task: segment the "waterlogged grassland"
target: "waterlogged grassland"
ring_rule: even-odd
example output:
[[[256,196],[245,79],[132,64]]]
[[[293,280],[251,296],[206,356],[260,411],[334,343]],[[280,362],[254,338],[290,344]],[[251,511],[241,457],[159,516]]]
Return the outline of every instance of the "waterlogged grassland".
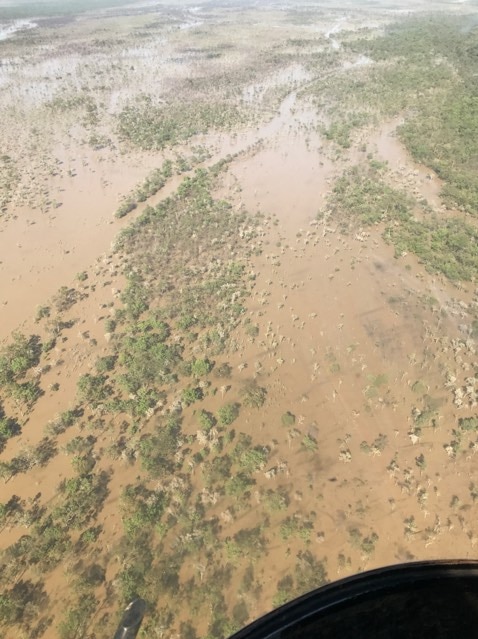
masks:
[[[446,22],[439,18],[411,19],[389,27],[381,37],[363,39],[348,37],[344,46],[355,53],[368,56],[369,63],[358,70],[347,70],[337,79],[321,81],[309,88],[318,106],[322,105],[330,121],[323,129],[326,138],[345,149],[351,146],[358,130],[368,124],[402,113],[406,121],[398,129],[399,136],[415,159],[433,169],[443,181],[442,196],[449,208],[457,208],[475,217],[478,212],[477,187],[476,183],[478,119],[476,74],[478,67],[476,30],[467,28],[467,19],[451,19]],[[433,272],[440,272],[452,280],[476,281],[478,260],[477,231],[473,223],[438,210],[431,214],[430,208],[414,201],[402,190],[394,187],[372,163],[348,171],[336,183],[329,204],[331,212],[338,216],[344,226],[382,224],[384,239],[394,245],[397,257],[411,251]]]
[[[343,230],[348,231],[373,225],[379,225],[385,240],[394,246],[397,257],[410,252],[416,255],[429,271],[441,273],[451,280],[458,281],[476,281],[478,277],[478,231],[476,227],[459,218],[448,219],[442,215],[431,213],[404,191],[390,186],[383,172],[372,167],[354,167],[339,178],[328,201],[327,214],[339,221]]]
[[[313,96],[318,108],[323,110],[330,122],[323,130],[327,138],[334,141],[342,148],[350,147],[357,130],[386,116],[407,114],[406,122],[399,130],[400,137],[416,160],[432,168],[445,182],[443,196],[450,206],[457,206],[474,216],[478,210],[478,200],[475,176],[478,158],[475,142],[478,132],[477,79],[478,59],[477,55],[478,37],[476,30],[469,26],[470,18],[451,18],[445,21],[439,17],[428,16],[424,18],[414,18],[391,26],[380,37],[354,38],[349,35],[344,43],[346,50],[368,58],[362,68],[345,70],[338,78],[320,80],[306,91]]]
[[[118,116],[118,131],[120,139],[128,141],[144,150],[160,150],[167,146],[173,146],[194,136],[212,130],[230,130],[246,121],[245,117],[236,105],[218,102],[198,102],[186,103],[179,101],[170,103],[166,106],[153,104],[150,97],[145,96],[138,99],[135,104],[124,108]]]
[[[457,206],[471,215],[478,216],[478,187],[476,178],[478,167],[478,155],[475,141],[478,137],[478,88],[473,88],[464,80],[463,84],[447,95],[424,104],[417,115],[401,127],[400,136],[415,159],[433,169],[445,182],[442,193],[444,199],[450,207]],[[474,69],[478,66],[475,60]]]
[[[413,200],[404,192],[399,191],[387,185],[382,178],[380,171],[369,167],[364,168],[356,166],[339,178],[334,186],[332,195],[329,200],[329,213],[340,219],[345,229],[349,224],[367,226],[381,222],[402,221],[409,219]]]
[[[0,5],[0,19],[7,20],[37,17],[44,18],[59,16],[73,16],[87,11],[118,7],[124,5],[123,0],[36,0],[34,3],[29,0],[23,0],[12,2],[9,0],[4,0]],[[131,4],[134,4],[136,0],[132,0]]]
[[[66,639],[87,634],[104,595],[107,570],[114,582],[113,608],[140,594],[151,605],[144,630],[147,634],[157,627],[191,633],[197,629],[211,637],[226,636],[245,624],[262,587],[253,563],[267,557],[271,519],[284,540],[301,545],[292,574],[278,585],[276,605],[289,593],[300,594],[328,579],[325,564],[307,549],[314,527],[312,513],[305,523],[296,513],[287,489],[278,494],[268,489],[262,472],[271,464],[271,444],[236,428],[244,414],[261,409],[268,398],[267,381],[260,375],[238,382],[228,360],[234,353],[237,330],[241,323],[252,340],[259,330],[244,319],[244,306],[255,278],[248,275],[247,259],[259,248],[258,226],[260,222],[212,195],[227,165],[223,163],[184,180],[176,194],[155,207],[150,207],[118,237],[115,261],[121,262],[126,279],[120,303],[104,322],[110,346],[96,361],[93,369],[78,376],[75,406],[47,425],[45,438],[3,461],[0,468],[4,481],[12,481],[35,468],[44,468],[63,451],[71,465],[50,504],[13,498],[1,506],[2,525],[15,526],[25,521],[29,533],[16,539],[2,554],[2,623],[36,636],[51,627],[51,618],[40,614],[52,604],[44,584],[63,565],[75,566],[61,577],[69,595],[54,626],[59,636]],[[78,295],[65,287],[50,306],[38,312],[38,321],[46,330],[45,340],[19,335],[1,354],[1,393],[10,407],[13,399],[27,415],[42,394],[35,367],[49,374],[51,355],[75,320],[66,319],[78,302]],[[121,465],[125,483],[115,510],[121,521],[121,532],[105,554],[102,515],[112,491],[112,466]],[[21,425],[2,412],[2,443],[20,435]],[[261,523],[239,523],[255,511],[252,494],[261,494]],[[96,630],[97,637],[111,634],[116,616],[106,615]],[[234,583],[238,585],[231,610],[225,597]],[[226,536],[222,525],[236,519],[239,524]],[[306,450],[316,451],[315,439],[305,438]],[[189,600],[188,611],[178,609],[177,601]],[[29,395],[17,391],[28,387],[40,392]],[[78,280],[88,290],[87,277]],[[22,587],[11,586],[20,578]]]
[[[217,541],[211,536],[218,523],[211,520],[209,528],[197,515],[199,511],[187,471],[187,461],[210,456],[210,464],[221,467],[217,452],[231,449],[244,469],[240,481],[253,483],[249,477],[266,453],[259,452],[258,461],[245,462],[246,444],[234,443],[235,435],[223,429],[238,417],[237,404],[222,402],[216,415],[203,410],[198,416],[198,428],[203,428],[204,441],[198,449],[194,437],[182,432],[182,408],[218,392],[217,380],[230,378],[230,367],[217,359],[227,351],[230,330],[239,323],[248,286],[244,276],[243,250],[254,235],[254,222],[211,196],[214,175],[202,172],[184,182],[177,195],[145,213],[118,239],[117,250],[125,255],[124,267],[128,282],[122,295],[123,305],[104,327],[112,333],[111,354],[97,359],[96,370],[79,377],[77,407],[61,415],[39,445],[1,463],[2,477],[7,480],[36,466],[46,465],[59,452],[54,438],[80,422],[89,432],[75,437],[66,446],[75,473],[61,484],[52,506],[37,508],[15,500],[3,505],[2,516],[5,525],[27,516],[31,518],[29,534],[11,546],[2,557],[2,623],[19,625],[31,633],[38,632],[46,621],[33,612],[49,601],[35,570],[47,576],[60,562],[77,561],[80,552],[99,552],[101,544],[94,550],[102,527],[94,524],[108,494],[109,473],[104,470],[95,444],[112,416],[122,415],[121,434],[106,452],[108,459],[139,459],[138,470],[145,480],[126,488],[120,502],[126,534],[118,549],[123,567],[118,574],[119,598],[126,603],[134,592],[142,592],[153,603],[160,594],[166,606],[165,594],[179,595],[179,572],[182,565]],[[33,336],[28,340],[20,335],[2,353],[2,394],[29,409],[39,396],[31,369],[40,363],[46,367],[41,342]],[[98,603],[90,588],[103,584],[105,570],[78,570],[71,584],[73,600],[58,628],[61,637],[72,637],[84,632]],[[182,545],[173,553],[165,552],[165,536],[171,525],[171,511],[181,521],[187,538],[197,529],[192,547]],[[20,426],[2,413],[2,442],[19,434]],[[52,339],[43,351],[51,351],[67,323],[52,323]],[[24,589],[9,586],[21,573]],[[160,417],[161,407],[170,406],[170,416]],[[49,309],[38,316],[41,322],[54,311]],[[255,542],[255,535],[248,541],[246,536],[239,548]],[[235,462],[226,457],[223,473]],[[145,418],[154,420],[145,431]],[[211,489],[219,478],[210,478]],[[158,478],[167,483],[158,489]],[[61,313],[70,308],[61,304]],[[229,247],[235,245],[234,256]]]
[[[404,74],[409,76],[404,86],[410,94],[415,90],[418,99],[415,110],[400,131],[401,138],[416,159],[434,169],[447,182],[442,193],[450,205],[457,205],[469,213],[476,215],[478,210],[478,198],[475,176],[478,159],[477,149],[473,142],[478,134],[477,80],[478,58],[478,35],[470,18],[456,19],[451,18],[446,24],[438,18],[417,21],[413,24],[394,26],[384,37],[373,40],[369,47],[363,43],[351,45],[377,60],[395,61],[396,66],[401,63],[409,70]],[[436,87],[435,91],[427,95],[427,86]],[[448,78],[443,66],[447,66],[450,73]],[[423,63],[429,70],[422,68]]]
[[[400,63],[389,60],[372,64],[365,64],[362,68],[346,71],[338,77],[321,80],[305,93],[312,93],[317,108],[322,110],[331,121],[323,130],[327,138],[334,141],[342,148],[348,148],[352,145],[353,132],[368,124],[380,122],[380,118],[394,116],[408,109],[416,108],[420,102],[431,97],[434,92],[442,92],[445,85],[450,83],[453,78],[453,71],[444,61],[434,65],[427,61],[420,61],[414,64]]]
[[[174,11],[161,8],[149,15],[144,8],[128,17],[128,28],[118,15],[106,15],[92,24],[79,21],[50,28],[47,22],[14,38],[0,41],[3,61],[2,74],[5,90],[0,97],[4,120],[0,186],[0,210],[7,214],[24,205],[43,212],[53,211],[62,201],[60,180],[76,177],[75,164],[82,155],[90,154],[82,163],[97,171],[96,163],[115,163],[132,151],[167,151],[200,134],[237,130],[270,119],[289,87],[290,79],[285,67],[314,61],[316,70],[328,56],[327,47],[305,53],[300,45],[293,44],[283,49],[291,28],[280,14],[279,28],[271,34],[252,14],[242,16],[240,24],[213,12],[203,20],[188,9],[179,7]],[[245,99],[251,86],[256,87],[253,99]],[[47,61],[43,53],[46,46],[49,52]],[[63,46],[67,34],[69,47]]]
[[[242,18],[214,9],[212,23],[174,30],[185,16],[177,12],[165,26],[143,16],[134,35],[125,30],[121,42],[95,36],[95,53],[105,52],[80,79],[90,83],[75,94],[74,73],[61,90],[46,90],[40,111],[99,153],[141,147],[158,156],[157,168],[121,199],[116,218],[131,213],[132,222],[119,233],[113,250],[39,307],[33,324],[0,347],[0,474],[7,497],[0,499],[0,521],[4,542],[0,558],[0,626],[6,635],[111,638],[121,605],[140,595],[149,603],[143,636],[225,637],[271,607],[335,578],[370,566],[450,552],[471,552],[477,540],[472,515],[478,488],[469,479],[478,442],[476,371],[477,298],[451,298],[445,279],[438,289],[436,272],[453,281],[477,280],[477,230],[472,217],[429,205],[396,184],[387,166],[353,147],[355,131],[405,109],[404,136],[433,139],[420,120],[428,103],[450,149],[456,145],[458,174],[473,157],[473,145],[458,142],[474,129],[473,105],[458,90],[448,112],[437,107],[453,87],[467,88],[460,74],[458,28],[453,22],[405,22],[376,40],[349,32],[340,51],[316,27],[316,11],[243,11]],[[322,217],[287,234],[270,211],[251,216],[243,204],[251,196],[237,177],[249,162],[262,175],[255,147],[205,168],[211,149],[182,145],[195,131],[238,129],[256,119],[268,119],[284,94],[310,82],[314,72],[321,78],[308,86],[320,110],[327,110],[326,137],[353,153],[343,156]],[[291,137],[262,139],[257,147],[276,150],[279,163],[306,134],[297,102],[291,112]],[[171,30],[165,76],[155,67],[148,98],[140,87],[151,74],[153,54],[150,45]],[[340,65],[350,55],[368,55],[375,65],[341,70]],[[450,156],[434,141],[445,189],[453,184],[446,171]],[[189,173],[172,194],[153,206],[169,179]],[[400,255],[413,252],[426,268],[394,259],[381,237]],[[265,210],[270,201],[290,224],[291,213],[266,194],[253,210]],[[292,176],[287,189],[307,188],[298,172]],[[274,192],[282,186],[269,177],[266,191]],[[133,46],[125,60],[116,54],[126,46]],[[461,107],[464,131],[454,124]],[[432,48],[436,57],[424,79]],[[336,24],[335,12],[322,31]],[[215,94],[206,95],[214,79]]]

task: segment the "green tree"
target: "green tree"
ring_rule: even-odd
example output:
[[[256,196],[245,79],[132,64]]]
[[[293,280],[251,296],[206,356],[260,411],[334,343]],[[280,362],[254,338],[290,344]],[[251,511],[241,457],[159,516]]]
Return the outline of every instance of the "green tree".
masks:
[[[216,420],[213,414],[203,409],[201,409],[198,414],[198,418],[199,424],[203,430],[207,432],[216,425]]]
[[[174,456],[178,448],[178,443],[181,432],[180,421],[174,417],[170,417],[164,425],[157,429],[154,435],[145,435],[141,440],[139,446],[139,451],[142,468],[154,477],[173,472],[175,465]]]
[[[126,306],[127,312],[130,317],[137,320],[149,307],[149,297],[148,292],[143,282],[143,278],[135,272],[128,277],[128,283],[124,291],[121,296],[121,299]]]
[[[18,604],[14,600],[10,593],[4,593],[0,595],[0,623],[10,624],[14,623],[20,615],[20,610]]]
[[[93,456],[89,454],[85,455],[75,455],[72,459],[72,465],[78,475],[86,475],[90,473],[93,469],[96,463],[96,462]]]
[[[21,429],[18,423],[13,419],[6,416],[0,408],[0,451],[1,451],[7,440],[12,437],[21,433]]]
[[[39,359],[41,352],[41,343],[38,336],[32,335],[28,338],[21,333],[18,332],[13,334],[13,342],[0,351],[0,386],[7,386],[24,377],[28,370],[39,363]]]
[[[257,408],[262,407],[265,402],[267,394],[267,390],[263,387],[259,386],[255,380],[249,380],[244,386],[241,391],[241,397],[243,402],[245,406]]]
[[[231,496],[242,497],[247,496],[249,488],[255,485],[255,480],[246,474],[242,472],[228,479],[225,484],[225,490],[226,494]]]
[[[9,388],[9,393],[14,400],[19,404],[23,404],[29,410],[37,400],[43,393],[43,392],[38,383],[33,381],[27,381],[22,383],[12,383]]]
[[[90,620],[97,606],[96,598],[93,593],[81,593],[75,605],[66,610],[63,618],[58,627],[59,635],[61,639],[77,639],[84,636],[90,623]]]
[[[182,347],[178,344],[169,345],[164,343],[160,335],[150,332],[133,335],[127,335],[120,344],[119,362],[126,367],[127,373],[122,382],[129,391],[135,393],[143,386],[149,387],[161,383],[174,381],[174,372],[181,359]]]
[[[36,312],[35,316],[35,320],[37,323],[42,320],[41,319],[50,317],[50,314],[51,310],[49,306],[39,306]]]
[[[213,364],[207,359],[197,359],[192,362],[191,367],[191,373],[194,377],[198,378],[203,377],[209,374],[213,367]]]
[[[256,472],[258,470],[263,468],[267,461],[268,457],[268,452],[267,448],[259,446],[255,446],[257,447],[247,450],[245,450],[240,457],[239,462],[240,466],[245,472],[250,473]]]
[[[4,480],[5,484],[15,473],[14,469],[11,463],[7,462],[0,461],[0,477]]]
[[[105,320],[105,332],[108,333],[114,333],[116,329],[117,323],[114,319],[110,318],[109,318]]]
[[[219,423],[223,426],[227,426],[231,424],[236,420],[239,415],[239,405],[236,403],[229,403],[219,408],[218,413]]]
[[[104,472],[97,474],[92,473],[87,475],[82,475],[65,480],[60,483],[59,489],[60,493],[63,497],[63,502],[53,510],[53,517],[57,521],[64,527],[78,529],[83,529],[91,520],[95,518],[102,507],[108,493],[108,486],[109,476]]]
[[[93,375],[86,373],[80,377],[77,383],[78,392],[81,400],[84,401],[94,408],[107,399],[110,395],[109,388],[106,384],[107,377],[103,375]]]
[[[53,299],[56,309],[59,313],[64,312],[68,310],[78,301],[79,297],[78,292],[74,289],[63,285]]]
[[[188,406],[201,399],[202,399],[203,395],[202,390],[198,387],[187,387],[182,391],[181,396],[181,400],[184,405]]]

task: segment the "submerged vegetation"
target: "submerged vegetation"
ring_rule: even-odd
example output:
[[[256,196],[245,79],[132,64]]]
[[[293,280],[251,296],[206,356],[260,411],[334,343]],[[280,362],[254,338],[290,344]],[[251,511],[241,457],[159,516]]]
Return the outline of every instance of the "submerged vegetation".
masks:
[[[271,9],[222,10],[213,5],[207,9],[132,10],[123,35],[95,30],[89,41],[102,60],[81,75],[82,93],[50,91],[34,117],[60,118],[70,144],[101,154],[97,167],[118,148],[156,166],[120,202],[115,218],[135,212],[120,231],[110,252],[66,285],[0,348],[0,479],[5,490],[0,500],[0,525],[5,541],[0,554],[0,628],[6,635],[110,638],[121,606],[139,595],[147,601],[148,613],[141,636],[224,638],[261,613],[336,578],[387,559],[410,560],[440,538],[449,548],[477,544],[471,513],[478,489],[467,477],[478,446],[476,338],[478,334],[478,298],[469,287],[463,299],[452,299],[445,277],[458,285],[478,282],[476,30],[462,32],[463,22],[436,17],[410,18],[380,29],[350,29],[334,47],[333,31],[315,34],[323,13],[310,7],[279,12],[277,36],[263,16]],[[261,182],[268,151],[277,151],[278,164],[294,161],[297,141],[329,180],[327,205],[306,230],[298,228],[293,207],[280,219],[242,187],[278,191],[270,201],[279,208],[284,193],[301,185]],[[398,134],[413,156],[439,175],[445,206],[431,206],[407,185],[399,185],[387,164],[376,159],[361,136],[388,117],[404,117]],[[198,133],[241,131],[244,124],[268,117],[288,93],[292,137],[274,129],[266,141],[261,128],[254,139],[231,156],[200,138],[201,145],[186,146]],[[15,191],[17,161],[4,154],[0,208],[7,209]],[[59,158],[43,168],[54,178],[63,164]],[[154,55],[165,42],[172,57],[160,62]],[[75,39],[75,56],[90,55],[81,39]],[[453,476],[459,466],[466,488],[455,489]],[[119,90],[137,74],[138,82],[127,96]],[[338,161],[328,174],[319,153]],[[55,207],[44,184],[45,212]],[[433,289],[421,286],[427,271],[432,272]],[[386,268],[401,272],[394,280],[383,276]],[[240,180],[253,160],[253,178]],[[53,0],[43,5],[44,13],[59,7]],[[364,55],[364,64],[341,65]],[[120,59],[130,45],[128,65]],[[312,124],[311,100],[318,116]]]
[[[162,149],[166,146],[172,146],[199,133],[204,133],[211,129],[220,130],[225,128],[230,129],[241,121],[240,111],[236,106],[217,103],[178,103],[166,105],[155,105],[152,101],[150,96],[144,96],[133,105],[127,106],[118,114],[118,129],[120,137],[143,149],[152,150]]]
[[[398,128],[400,137],[416,160],[430,167],[443,181],[442,196],[450,208],[454,207],[473,216],[477,216],[478,204],[476,180],[478,120],[476,72],[478,68],[475,52],[478,45],[476,30],[463,30],[463,19],[446,21],[428,17],[414,18],[391,26],[383,36],[370,39],[353,39],[345,45],[353,52],[367,55],[373,63],[356,72],[348,71],[337,81],[314,85],[309,91],[319,94],[332,118],[325,135],[342,147],[350,146],[354,131],[368,122],[384,116],[407,114],[406,122]],[[388,185],[386,173],[371,162],[369,166],[350,169],[337,181],[329,202],[329,213],[339,216],[342,226],[386,223],[383,237],[395,246],[397,257],[408,252],[414,253],[429,270],[442,273],[451,280],[476,280],[478,276],[477,230],[475,224],[440,211],[431,211],[412,199],[404,191]],[[368,118],[357,115],[357,108],[363,109],[364,104],[369,105]]]
[[[201,408],[199,419],[204,435],[195,436],[184,430],[185,414],[199,401],[208,407],[208,397],[215,396],[214,370],[226,374],[230,332],[239,324],[248,287],[244,276],[248,242],[254,239],[256,222],[246,214],[235,212],[227,202],[216,198],[211,193],[225,165],[187,177],[176,194],[154,208],[149,207],[118,239],[116,250],[122,256],[128,283],[122,295],[123,308],[117,308],[111,354],[96,360],[97,374],[86,373],[77,378],[78,405],[71,417],[64,415],[52,432],[61,433],[81,418],[81,430],[88,427],[88,437],[76,435],[65,445],[75,474],[59,483],[54,503],[31,511],[30,533],[8,549],[2,557],[2,578],[5,585],[19,572],[41,566],[43,577],[64,561],[78,562],[86,550],[93,553],[102,529],[94,524],[109,492],[110,472],[102,469],[94,443],[111,418],[119,415],[122,426],[107,454],[112,459],[120,458],[137,467],[138,481],[125,487],[120,501],[124,533],[117,550],[122,563],[116,578],[116,597],[125,603],[140,594],[153,606],[160,594],[169,626],[174,622],[172,599],[188,597],[194,588],[195,577],[186,581],[180,577],[181,568],[193,562],[203,564],[212,588],[196,590],[207,593],[203,599],[196,594],[194,608],[204,612],[214,602],[209,624],[212,637],[240,627],[224,617],[224,596],[219,588],[238,570],[236,558],[266,551],[266,540],[261,530],[240,529],[231,540],[219,540],[221,527],[216,516],[205,513],[213,494],[236,497],[236,509],[247,509],[255,474],[267,463],[268,451],[247,436],[229,429],[241,411],[240,402],[224,402],[214,413]],[[59,626],[60,636],[70,638],[86,631],[97,604],[89,574],[98,586],[104,583],[104,571],[90,566],[82,578],[75,577],[72,592],[75,597]],[[2,385],[9,393],[39,361],[40,344],[19,334],[1,354]],[[1,466],[6,479],[36,464],[45,464],[57,452],[45,440],[42,447]],[[36,616],[14,611],[19,606],[14,590],[6,590],[2,600],[2,622],[32,629]],[[245,406],[258,407],[266,400],[266,389],[251,381],[240,393]],[[188,467],[202,466],[208,488],[201,492],[192,485]],[[27,506],[4,504],[4,516],[8,522],[27,515]],[[2,417],[2,438],[13,437],[20,429],[13,419]],[[219,565],[214,558],[223,553],[224,557]],[[179,539],[172,550],[170,537]],[[35,587],[43,583],[36,578]]]
[[[442,97],[424,103],[418,114],[400,128],[400,136],[416,160],[430,167],[445,182],[442,193],[445,200],[450,207],[456,206],[474,216],[478,217],[478,187],[476,179],[476,173],[478,165],[478,153],[474,142],[478,137],[478,87],[470,86],[469,79],[465,78],[462,85],[457,87]]]
[[[474,281],[478,279],[478,228],[460,219],[446,217],[426,211],[405,192],[389,186],[386,182],[386,176],[372,168],[355,167],[338,179],[328,203],[328,214],[340,220],[343,230],[381,223],[383,238],[395,246],[396,258],[408,252],[414,253],[430,271],[442,273],[451,280],[469,280]]]
[[[395,68],[406,68],[403,72],[408,78],[409,84],[402,83],[408,96],[414,96],[414,112],[400,130],[400,136],[416,160],[430,166],[445,182],[443,193],[445,200],[451,205],[457,205],[475,216],[478,210],[478,193],[475,177],[478,160],[478,152],[473,142],[478,134],[478,108],[477,104],[478,84],[476,75],[478,38],[476,30],[467,28],[467,19],[450,19],[445,22],[439,18],[426,17],[392,27],[384,37],[374,39],[370,44],[360,43],[360,50],[367,50],[367,55],[378,61],[385,60]],[[400,112],[401,106],[398,100],[396,112]],[[427,86],[435,90],[427,92]],[[410,103],[401,105],[409,107]]]

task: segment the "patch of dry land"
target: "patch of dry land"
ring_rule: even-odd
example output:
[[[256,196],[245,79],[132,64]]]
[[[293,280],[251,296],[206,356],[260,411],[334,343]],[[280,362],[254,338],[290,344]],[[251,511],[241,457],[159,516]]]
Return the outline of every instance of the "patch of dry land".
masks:
[[[111,638],[124,605],[137,595],[148,602],[142,637],[225,637],[268,610],[329,581],[370,568],[417,559],[477,557],[478,343],[478,75],[476,2],[290,2],[87,2],[0,2],[1,153],[0,158],[0,546],[0,633],[6,637]]]

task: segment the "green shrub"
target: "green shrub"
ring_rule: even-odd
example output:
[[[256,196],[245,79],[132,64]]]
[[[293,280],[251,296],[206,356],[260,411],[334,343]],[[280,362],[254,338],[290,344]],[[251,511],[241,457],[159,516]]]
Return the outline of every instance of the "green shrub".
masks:
[[[128,199],[121,204],[118,208],[115,213],[115,217],[119,219],[124,217],[131,212],[137,208],[137,203],[132,199]]]
[[[239,405],[236,403],[229,403],[219,408],[218,413],[219,423],[223,426],[227,426],[231,424],[236,420],[239,415]]]
[[[200,378],[198,377],[203,377],[209,374],[213,367],[213,364],[207,359],[197,359],[192,362],[191,367],[191,374],[195,377]]]
[[[263,387],[259,386],[255,380],[251,380],[245,384],[241,391],[241,398],[245,406],[257,408],[261,407],[265,402],[267,394],[267,390]]]
[[[116,362],[116,356],[105,356],[97,359],[95,366],[98,373],[102,373],[110,371],[114,369]]]
[[[216,425],[216,420],[212,413],[202,409],[198,414],[198,418],[199,424],[203,430],[207,432]]]
[[[181,401],[185,406],[189,406],[198,400],[202,399],[203,395],[202,390],[198,387],[188,387],[183,390],[181,394]]]
[[[287,426],[293,426],[295,423],[296,419],[294,414],[293,414],[289,411],[288,411],[282,415],[281,419],[282,425]]]

